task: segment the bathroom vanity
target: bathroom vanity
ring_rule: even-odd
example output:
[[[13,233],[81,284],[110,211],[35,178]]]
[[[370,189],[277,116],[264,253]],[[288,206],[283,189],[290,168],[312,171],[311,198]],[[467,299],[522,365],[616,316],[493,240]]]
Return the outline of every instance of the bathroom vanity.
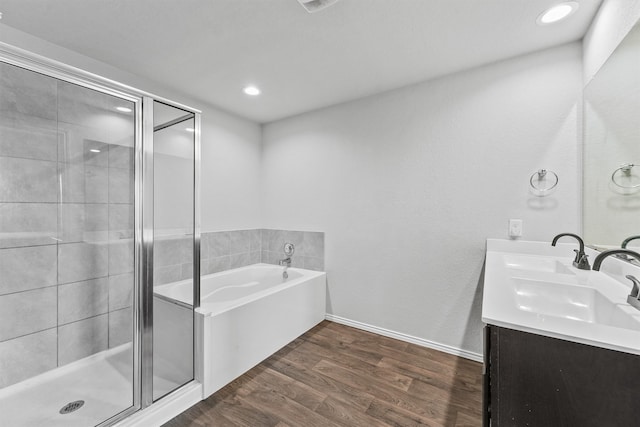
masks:
[[[616,279],[627,272],[619,260],[612,260],[614,274],[579,270],[572,266],[574,244],[563,244],[553,247],[547,242],[523,242],[488,239],[483,301],[483,319],[485,323],[484,426],[538,426],[571,427],[640,426],[637,403],[640,398],[640,311],[625,303],[632,284]]]

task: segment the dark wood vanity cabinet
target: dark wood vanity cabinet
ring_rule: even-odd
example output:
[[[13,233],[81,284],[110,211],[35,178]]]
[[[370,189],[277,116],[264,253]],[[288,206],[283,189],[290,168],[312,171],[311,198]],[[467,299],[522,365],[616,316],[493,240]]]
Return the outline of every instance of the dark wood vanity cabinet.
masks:
[[[484,427],[640,427],[640,356],[490,325],[485,326]]]

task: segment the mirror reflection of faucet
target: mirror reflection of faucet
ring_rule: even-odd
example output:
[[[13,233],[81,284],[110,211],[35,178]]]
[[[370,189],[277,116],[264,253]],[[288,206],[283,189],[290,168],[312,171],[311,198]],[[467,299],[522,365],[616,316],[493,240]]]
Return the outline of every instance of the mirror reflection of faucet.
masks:
[[[573,250],[576,254],[573,262],[573,266],[579,269],[584,270],[590,270],[590,266],[588,261],[588,257],[584,250],[584,241],[578,235],[571,233],[562,233],[555,236],[552,241],[552,246],[556,246],[557,241],[562,237],[573,237],[578,241],[579,245],[579,250]]]
[[[599,271],[602,261],[609,256],[625,255],[640,261],[640,253],[626,249],[613,249],[611,250],[603,251],[595,258],[593,268],[594,271]],[[626,278],[632,281],[632,290],[627,298],[627,302],[636,309],[640,310],[640,282],[633,275],[625,275]]]
[[[634,240],[640,239],[640,235],[636,235],[626,238],[621,244],[621,248],[625,249],[630,242]]]

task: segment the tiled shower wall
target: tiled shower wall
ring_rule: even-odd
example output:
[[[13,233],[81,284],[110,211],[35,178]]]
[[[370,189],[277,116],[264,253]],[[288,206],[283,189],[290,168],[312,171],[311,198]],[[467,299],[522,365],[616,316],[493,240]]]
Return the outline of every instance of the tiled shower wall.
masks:
[[[279,260],[286,258],[283,251],[283,245],[287,242],[295,244],[295,252],[292,258],[292,266],[320,271],[324,271],[324,232],[318,232],[263,229],[250,229],[201,233],[201,274],[205,275],[262,262],[277,265]],[[192,251],[192,238],[182,235],[180,236],[164,236],[156,239],[154,254],[154,266],[155,272],[154,285],[159,285],[189,278],[192,273],[193,265],[189,262]]]
[[[133,122],[130,116],[114,113],[114,106],[121,104],[115,98],[9,65],[0,65],[0,388],[131,340],[131,313],[133,278],[133,186]]]

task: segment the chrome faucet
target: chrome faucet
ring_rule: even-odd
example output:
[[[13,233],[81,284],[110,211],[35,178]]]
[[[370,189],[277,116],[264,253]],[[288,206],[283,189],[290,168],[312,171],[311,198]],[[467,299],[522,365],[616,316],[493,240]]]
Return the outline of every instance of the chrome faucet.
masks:
[[[640,310],[640,282],[632,275],[625,275],[626,278],[632,281],[632,290],[627,298],[627,302],[636,309]]]
[[[640,253],[626,249],[613,249],[611,250],[603,251],[594,260],[593,270],[599,271],[602,261],[609,256],[622,254],[640,261]],[[640,281],[631,275],[625,275],[626,278],[632,281],[632,289],[627,298],[627,302],[636,309],[640,310]]]
[[[282,275],[284,279],[287,279],[289,275],[288,274],[287,270],[290,266],[291,268],[291,259],[292,258],[288,257],[287,258],[279,260],[279,264],[280,266],[284,266],[284,269]]]
[[[284,267],[283,274],[283,278],[286,279],[288,278],[288,274],[287,270],[291,265],[291,257],[295,251],[295,247],[292,243],[286,242],[283,247],[283,253],[288,257],[279,261],[279,265]]]
[[[289,257],[284,259],[279,260],[279,265],[287,267],[287,268],[291,266],[291,258]]]
[[[586,270],[590,270],[590,266],[588,260],[588,256],[584,251],[584,241],[578,235],[570,233],[562,233],[555,236],[552,241],[552,246],[556,246],[557,241],[562,237],[566,236],[575,238],[579,244],[579,250],[573,250],[576,254],[573,262],[573,266],[579,269]]]
[[[640,235],[635,235],[627,238],[622,242],[621,247],[623,249],[627,247],[628,243],[634,240],[639,239],[640,239]]]

